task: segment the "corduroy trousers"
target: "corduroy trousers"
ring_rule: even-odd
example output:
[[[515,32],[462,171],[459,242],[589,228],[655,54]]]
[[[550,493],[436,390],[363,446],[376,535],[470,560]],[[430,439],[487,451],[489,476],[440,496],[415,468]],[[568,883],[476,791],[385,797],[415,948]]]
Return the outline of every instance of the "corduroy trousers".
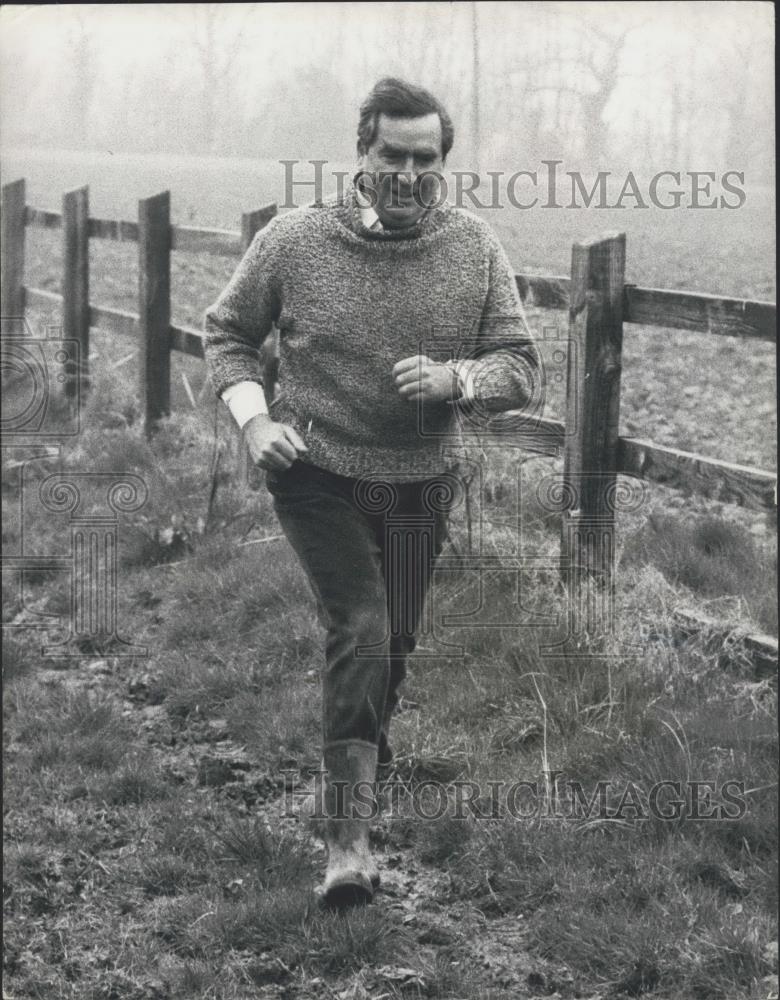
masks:
[[[285,472],[268,472],[266,479],[280,525],[307,575],[317,601],[319,618],[327,631],[322,697],[323,747],[346,742],[369,743],[378,746],[380,764],[391,760],[388,738],[389,722],[399,699],[399,686],[407,673],[406,657],[414,650],[421,616],[425,615],[433,570],[447,537],[448,514],[452,504],[452,489],[442,477],[407,483],[379,475],[360,479],[342,476],[298,460]]]

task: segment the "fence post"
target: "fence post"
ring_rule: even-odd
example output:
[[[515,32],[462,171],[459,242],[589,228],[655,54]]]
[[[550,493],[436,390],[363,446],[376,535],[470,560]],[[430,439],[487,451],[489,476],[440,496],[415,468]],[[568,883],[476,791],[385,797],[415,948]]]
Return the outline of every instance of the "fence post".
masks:
[[[561,549],[564,576],[575,600],[579,602],[579,585],[586,579],[597,579],[611,589],[614,558],[614,529],[623,319],[623,292],[625,265],[625,234],[607,234],[573,246],[569,324],[569,346],[564,464],[564,486],[568,506],[563,515]]]
[[[2,211],[1,254],[2,262],[0,278],[0,287],[2,291],[2,299],[0,307],[0,316],[5,321],[22,319],[24,315],[24,283],[25,227],[25,179],[21,179],[2,186]]]
[[[256,233],[267,225],[270,221],[277,213],[277,206],[274,202],[269,204],[251,212],[242,213],[241,222],[241,233],[242,251],[246,252]]]
[[[65,384],[65,395],[70,398],[80,398],[79,389],[85,390],[88,386],[89,368],[89,203],[88,186],[64,193],[62,205],[63,245],[63,338],[77,340],[79,344],[79,372],[72,368],[70,372],[71,376]]]
[[[151,436],[156,420],[170,413],[170,261],[171,239],[170,216],[170,191],[165,191],[155,196],[139,201],[139,320],[140,346],[140,393],[145,432],[147,437]]]

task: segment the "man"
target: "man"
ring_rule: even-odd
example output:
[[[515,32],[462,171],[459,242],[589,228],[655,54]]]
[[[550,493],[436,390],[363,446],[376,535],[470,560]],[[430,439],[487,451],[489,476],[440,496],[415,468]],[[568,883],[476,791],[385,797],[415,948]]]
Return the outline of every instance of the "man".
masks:
[[[538,363],[508,260],[488,224],[440,199],[440,173],[454,140],[449,114],[429,92],[396,79],[379,80],[361,107],[358,128],[359,174],[341,195],[279,217],[257,235],[222,295],[206,314],[205,353],[215,391],[225,400],[243,430],[252,460],[265,471],[277,516],[311,583],[328,630],[323,688],[323,759],[326,772],[324,837],[329,854],[322,898],[335,908],[370,901],[379,877],[368,844],[370,793],[379,763],[392,759],[387,735],[435,561],[445,541],[448,502],[435,487],[448,485],[446,448],[467,410],[484,414],[540,405]],[[260,347],[275,322],[280,334],[281,392],[267,409],[261,386]],[[426,520],[432,530],[412,533],[412,549],[399,554],[389,543],[388,523],[399,518]]]

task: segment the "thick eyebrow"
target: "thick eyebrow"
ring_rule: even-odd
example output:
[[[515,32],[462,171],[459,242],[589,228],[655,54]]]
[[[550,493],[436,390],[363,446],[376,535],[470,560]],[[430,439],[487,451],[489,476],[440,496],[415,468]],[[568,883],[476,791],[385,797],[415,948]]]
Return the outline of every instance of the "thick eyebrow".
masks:
[[[428,156],[435,157],[439,151],[433,146],[424,146],[411,149],[394,145],[383,140],[381,146],[381,151],[385,154],[392,156],[404,156],[410,153],[414,156]]]

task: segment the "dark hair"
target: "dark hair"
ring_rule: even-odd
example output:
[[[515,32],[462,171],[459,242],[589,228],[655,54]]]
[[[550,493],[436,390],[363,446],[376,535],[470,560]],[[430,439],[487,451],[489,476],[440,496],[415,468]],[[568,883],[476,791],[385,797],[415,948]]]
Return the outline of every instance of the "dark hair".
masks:
[[[454,139],[454,130],[450,116],[440,102],[427,90],[397,78],[388,77],[378,81],[361,105],[357,134],[357,149],[359,155],[363,155],[371,145],[376,137],[379,115],[384,114],[392,118],[415,118],[437,112],[440,120],[442,136],[442,160],[446,158],[452,147]]]

